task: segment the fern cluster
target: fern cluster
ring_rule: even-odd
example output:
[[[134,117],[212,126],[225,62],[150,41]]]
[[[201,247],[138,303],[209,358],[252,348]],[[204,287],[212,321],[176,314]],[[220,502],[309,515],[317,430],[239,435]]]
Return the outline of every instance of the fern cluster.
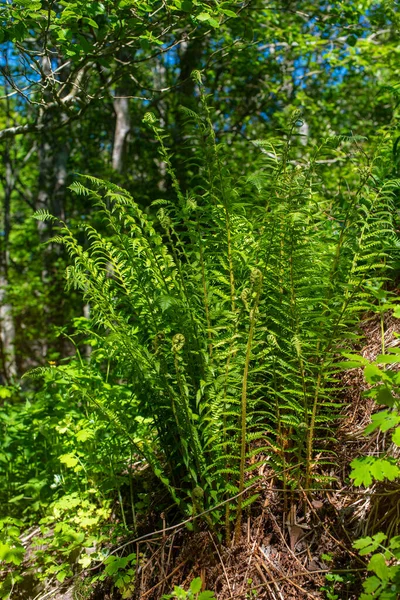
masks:
[[[353,143],[362,152],[362,140],[327,139],[316,149],[310,162],[302,164],[292,143],[296,118],[286,140],[259,142],[260,158],[253,174],[235,181],[224,163],[227,149],[217,144],[206,99],[203,93],[201,115],[185,111],[192,133],[188,138],[188,170],[192,175],[192,188],[183,191],[177,178],[164,133],[152,114],[144,120],[152,128],[176,196],[175,201],[159,200],[147,214],[125,189],[85,175],[70,188],[92,199],[109,231],[106,236],[87,224],[83,246],[64,222],[54,240],[64,244],[73,261],[67,272],[67,283],[80,290],[91,308],[93,326],[107,345],[112,368],[132,391],[138,411],[147,424],[146,436],[132,437],[126,424],[118,430],[130,437],[135,452],[143,456],[185,514],[198,514],[239,493],[236,503],[226,503],[225,522],[228,539],[232,521],[236,521],[236,539],[240,536],[242,510],[254,497],[243,493],[257,479],[260,466],[268,461],[287,486],[309,486],[323,480],[318,465],[326,460],[324,445],[338,412],[332,392],[335,356],[350,342],[359,313],[371,302],[368,281],[385,278],[388,259],[396,245],[393,222],[393,189],[400,187],[397,181],[380,181],[379,165],[374,158],[362,161],[348,192],[325,195],[318,165],[319,156],[335,152],[334,146]],[[207,518],[211,527],[222,521],[224,508],[216,508]],[[106,405],[97,409],[112,412]]]

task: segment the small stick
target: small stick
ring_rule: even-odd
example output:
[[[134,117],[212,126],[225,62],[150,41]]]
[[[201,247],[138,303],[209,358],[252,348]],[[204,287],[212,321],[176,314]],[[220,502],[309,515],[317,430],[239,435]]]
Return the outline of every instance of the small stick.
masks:
[[[227,583],[229,591],[229,592],[232,596],[232,592],[229,581],[225,566],[224,564],[218,548],[211,533],[209,532],[210,537],[213,543],[217,553],[222,566],[223,570]]]
[[[166,573],[168,571],[170,563],[172,551],[173,549],[174,540],[176,533],[177,532],[173,532],[170,546],[168,554],[167,563],[166,567],[164,572]],[[164,582],[161,591],[161,596],[162,596],[164,592],[165,582],[164,580]]]
[[[242,592],[243,594],[247,579],[247,578],[251,563],[253,557],[256,544],[259,536],[259,532],[262,524],[263,522],[263,517],[261,517],[260,523],[258,527],[253,546],[249,559],[245,576],[243,581]]]
[[[186,559],[178,565],[174,570],[161,581],[154,586],[149,590],[142,594],[141,594],[140,598],[142,599],[146,597],[152,593],[152,592],[169,579],[182,567],[184,566],[187,561],[187,559]]]

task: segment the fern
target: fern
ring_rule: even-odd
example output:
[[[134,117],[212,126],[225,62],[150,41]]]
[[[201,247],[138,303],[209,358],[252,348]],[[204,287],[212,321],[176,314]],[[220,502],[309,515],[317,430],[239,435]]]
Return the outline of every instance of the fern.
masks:
[[[184,514],[201,512],[239,493],[238,501],[226,503],[225,523],[227,539],[234,519],[236,541],[241,535],[242,510],[257,497],[243,494],[256,481],[263,454],[267,454],[284,486],[309,486],[313,477],[324,482],[324,473],[318,473],[317,455],[340,408],[331,397],[336,357],[351,341],[359,313],[373,302],[368,282],[384,279],[395,239],[392,200],[398,181],[379,182],[376,167],[382,148],[362,166],[347,197],[325,197],[316,159],[328,148],[348,141],[327,139],[315,152],[307,167],[295,165],[291,140],[254,142],[261,150],[255,173],[235,182],[225,165],[224,154],[228,150],[216,142],[210,109],[198,78],[202,107],[200,115],[185,110],[188,146],[188,167],[192,180],[191,190],[183,192],[175,172],[165,135],[152,114],[144,120],[153,131],[177,201],[158,200],[152,205],[158,212],[145,213],[128,192],[111,183],[87,176],[72,186],[73,192],[91,197],[109,231],[105,236],[90,225],[85,227],[85,246],[80,245],[67,224],[60,224],[57,240],[64,244],[73,262],[67,271],[67,283],[79,289],[90,304],[93,327],[109,349],[122,381],[131,389],[150,434],[133,451],[142,453]],[[118,425],[119,417],[109,413],[121,434],[135,443],[126,425]],[[224,518],[219,508],[210,513],[215,527]]]

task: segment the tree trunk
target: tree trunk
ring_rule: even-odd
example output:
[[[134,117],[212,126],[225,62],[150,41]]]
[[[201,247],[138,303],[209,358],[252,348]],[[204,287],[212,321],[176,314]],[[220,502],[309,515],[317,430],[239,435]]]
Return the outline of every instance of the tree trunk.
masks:
[[[9,151],[7,148],[4,153],[5,176],[4,195],[4,231],[3,246],[0,261],[0,358],[1,364],[0,379],[0,383],[9,383],[17,375],[15,352],[15,329],[11,306],[7,300],[7,289],[9,284],[8,277],[9,255],[9,250],[8,246],[11,226],[10,216],[11,202],[11,196],[14,185],[14,176]]]
[[[116,120],[114,138],[112,157],[112,166],[115,171],[121,173],[123,169],[124,149],[127,136],[130,131],[131,126],[129,110],[129,99],[125,97],[122,89],[119,89],[116,96],[113,101],[114,110],[116,115]]]

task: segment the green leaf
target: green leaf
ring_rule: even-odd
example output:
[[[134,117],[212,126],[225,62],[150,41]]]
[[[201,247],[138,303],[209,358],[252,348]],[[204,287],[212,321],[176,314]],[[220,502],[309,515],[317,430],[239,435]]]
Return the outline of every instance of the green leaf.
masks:
[[[390,355],[384,354],[386,355],[378,355],[374,362],[377,364],[395,364],[400,362],[400,356],[398,355]]]
[[[56,578],[61,584],[64,581],[67,576],[67,571],[62,570],[58,572],[56,576]]]
[[[215,597],[214,592],[207,590],[202,592],[201,592],[198,597],[198,600],[215,600]]]
[[[381,552],[373,555],[370,560],[367,569],[368,571],[372,571],[382,580],[387,580],[389,577],[389,570],[384,556]]]
[[[181,599],[187,599],[187,594],[184,589],[178,586],[175,586],[174,589],[174,594],[176,598]]]
[[[367,382],[371,384],[377,383],[383,380],[384,375],[381,369],[379,369],[376,365],[372,364],[370,364],[364,368],[364,376]]]
[[[373,477],[378,481],[383,481],[385,478],[391,481],[395,480],[400,474],[400,469],[397,464],[394,463],[395,459],[381,459],[377,458],[374,462],[371,467],[371,472]]]
[[[374,431],[378,428],[383,432],[385,432],[394,427],[400,423],[400,416],[397,412],[381,411],[381,412],[373,414],[371,418],[372,423],[366,427],[364,433],[368,434]]]
[[[92,19],[88,17],[85,17],[84,19],[87,23],[93,27],[93,28],[98,29],[98,24]]]
[[[379,532],[372,537],[368,536],[355,541],[353,545],[354,548],[359,550],[360,555],[365,555],[374,552],[378,549],[382,542],[386,540],[387,536],[383,533]]]
[[[386,478],[392,481],[400,475],[400,469],[394,461],[393,459],[378,458],[370,456],[366,456],[364,457],[356,458],[351,463],[352,471],[350,476],[354,481],[354,485],[358,486],[363,485],[367,487],[375,480],[380,481],[384,480]]]
[[[114,561],[107,565],[105,569],[105,573],[108,575],[115,575],[120,569],[120,567],[117,561]]]
[[[221,9],[221,12],[225,15],[232,18],[236,18],[239,16],[236,13],[231,10],[227,9]]]
[[[217,28],[219,27],[219,22],[208,13],[203,12],[198,15],[197,14],[197,19],[202,22],[208,22],[212,27]]]
[[[374,593],[381,585],[381,580],[379,579],[375,576],[372,576],[367,578],[363,585],[365,591],[369,593]]]
[[[0,543],[0,561],[3,561],[7,563],[12,563],[17,566],[22,563],[23,557],[25,551],[23,546],[15,547],[6,543]]]
[[[89,429],[84,429],[77,432],[76,437],[77,441],[82,442],[86,441],[90,439],[93,439],[94,435],[94,434],[93,430]]]
[[[400,447],[400,427],[397,427],[392,435],[392,439],[393,443]]]
[[[177,299],[172,296],[168,295],[165,294],[160,296],[157,301],[162,311],[163,312],[167,311],[170,307],[175,306],[179,303],[178,302]]]
[[[351,353],[343,352],[342,355],[350,360],[350,362],[355,363],[357,367],[366,366],[370,363],[367,359],[360,355]]]
[[[201,591],[202,585],[202,579],[199,577],[193,580],[190,585],[190,591],[195,594],[199,593]]]
[[[360,362],[353,360],[355,361],[341,361],[335,364],[340,369],[350,369],[359,368],[362,366],[363,366]]]
[[[59,456],[59,460],[68,467],[71,468],[75,467],[79,462],[78,458],[76,457],[74,453],[69,453]]]
[[[381,385],[383,386],[379,386],[376,392],[375,399],[378,404],[383,405],[390,407],[394,405],[395,400],[391,392],[387,386],[385,385]]]
[[[371,485],[373,480],[371,476],[370,465],[367,459],[371,457],[355,458],[350,464],[352,470],[350,476],[354,481],[354,486],[360,486],[362,485],[367,486]]]

